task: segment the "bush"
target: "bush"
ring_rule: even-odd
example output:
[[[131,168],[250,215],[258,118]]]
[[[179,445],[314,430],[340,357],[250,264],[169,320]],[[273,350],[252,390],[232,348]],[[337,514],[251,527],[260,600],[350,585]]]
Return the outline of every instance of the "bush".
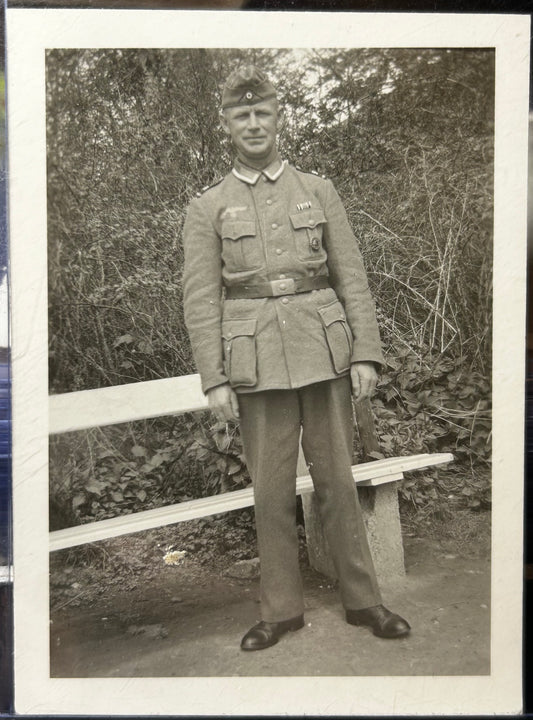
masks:
[[[210,422],[208,417],[187,415],[172,419],[163,419],[88,430],[51,437],[50,447],[50,531],[66,527],[163,506],[245,487],[250,481],[244,463],[240,439],[235,427]]]

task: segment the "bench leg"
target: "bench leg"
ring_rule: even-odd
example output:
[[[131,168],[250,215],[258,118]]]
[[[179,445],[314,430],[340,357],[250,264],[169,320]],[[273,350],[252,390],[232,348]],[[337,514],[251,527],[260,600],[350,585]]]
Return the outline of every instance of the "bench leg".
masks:
[[[361,506],[367,529],[369,543],[379,583],[385,587],[403,581],[405,577],[404,557],[396,485],[392,483],[373,487],[358,488]],[[322,528],[314,493],[305,493],[302,497],[306,535],[307,548],[310,565],[319,572],[335,580],[336,574]]]
[[[358,488],[359,496],[377,576],[381,585],[385,586],[403,581],[405,577],[405,568],[398,499],[397,483],[393,482],[375,487],[366,487]]]
[[[310,565],[316,570],[324,575],[336,580],[336,574],[326,538],[324,534],[314,491],[310,493],[306,493],[301,496],[304,516],[307,552]]]

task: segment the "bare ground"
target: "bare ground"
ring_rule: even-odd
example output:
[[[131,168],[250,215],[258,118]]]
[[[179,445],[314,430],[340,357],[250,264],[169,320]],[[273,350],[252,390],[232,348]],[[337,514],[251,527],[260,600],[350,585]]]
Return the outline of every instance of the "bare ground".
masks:
[[[490,673],[490,531],[487,516],[476,519],[476,528],[469,542],[448,532],[446,537],[405,537],[406,579],[403,584],[384,588],[385,604],[408,619],[413,627],[410,637],[394,641],[378,639],[367,629],[346,625],[334,583],[302,563],[306,597],[306,626],[301,631],[287,635],[276,646],[260,652],[244,653],[238,648],[242,634],[259,619],[258,578],[236,578],[228,575],[228,560],[206,565],[189,555],[178,567],[163,563],[164,547],[173,536],[173,527],[142,533],[101,543],[90,565],[72,564],[72,554],[56,553],[51,560],[51,676],[57,677],[277,676],[462,675],[482,675]]]

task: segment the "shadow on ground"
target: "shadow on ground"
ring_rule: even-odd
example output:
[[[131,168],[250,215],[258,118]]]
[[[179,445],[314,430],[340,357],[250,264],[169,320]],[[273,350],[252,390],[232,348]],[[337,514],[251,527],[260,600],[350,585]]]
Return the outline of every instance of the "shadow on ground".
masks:
[[[188,558],[179,567],[164,565],[153,535],[151,543],[132,536],[120,539],[120,551],[132,559],[127,573],[117,574],[108,569],[73,568],[57,562],[51,565],[51,677],[283,676],[307,676],[484,675],[490,673],[490,558],[487,548],[474,556],[450,552],[445,543],[432,539],[407,538],[405,545],[407,576],[402,586],[384,588],[384,604],[408,619],[414,629],[408,638],[392,641],[375,638],[368,629],[346,625],[334,584],[308,567],[303,567],[306,596],[306,627],[283,638],[276,646],[260,652],[245,653],[239,650],[240,636],[259,619],[258,579],[235,579],[222,570],[209,569]]]

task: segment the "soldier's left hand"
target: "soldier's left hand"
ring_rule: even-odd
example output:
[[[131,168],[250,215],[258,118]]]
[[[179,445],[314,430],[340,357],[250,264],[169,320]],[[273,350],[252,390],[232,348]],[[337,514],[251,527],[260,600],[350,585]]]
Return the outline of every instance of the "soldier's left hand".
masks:
[[[378,376],[374,363],[370,362],[357,362],[352,364],[350,373],[351,377],[353,397],[357,403],[372,396],[376,387]]]

